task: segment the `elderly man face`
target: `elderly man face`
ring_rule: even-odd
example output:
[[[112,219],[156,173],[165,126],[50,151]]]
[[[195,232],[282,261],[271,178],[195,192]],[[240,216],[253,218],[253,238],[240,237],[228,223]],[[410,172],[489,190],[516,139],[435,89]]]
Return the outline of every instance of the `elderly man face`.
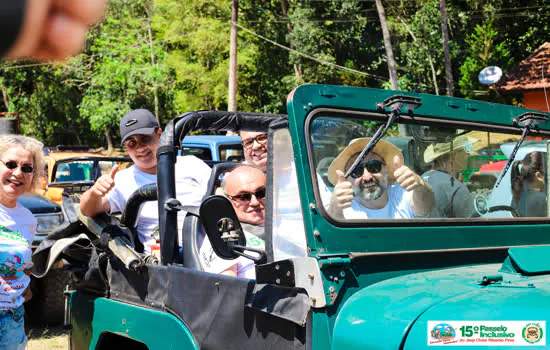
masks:
[[[388,179],[387,168],[382,157],[375,153],[370,152],[365,159],[347,179],[352,183],[352,188],[354,192],[355,196],[365,201],[371,201],[379,199],[384,193],[388,185]],[[348,170],[357,158],[359,154],[356,154],[348,160],[345,170]]]
[[[252,165],[260,169],[265,173],[267,168],[267,134],[260,132],[256,132],[240,131],[244,151],[244,155],[248,164]]]
[[[264,225],[266,185],[266,177],[262,171],[253,167],[244,165],[236,168],[228,174],[223,184],[225,194],[231,201],[238,218],[241,222],[256,225]]]

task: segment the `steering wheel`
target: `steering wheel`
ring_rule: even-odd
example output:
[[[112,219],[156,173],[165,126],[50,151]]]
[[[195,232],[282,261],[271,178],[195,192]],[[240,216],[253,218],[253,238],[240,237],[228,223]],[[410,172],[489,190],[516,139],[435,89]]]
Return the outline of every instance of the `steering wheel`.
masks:
[[[473,213],[470,218],[476,218],[489,213],[500,211],[506,211],[511,213],[512,217],[519,217],[521,216],[517,210],[517,209],[511,206],[505,205],[498,205],[489,208],[486,213],[482,214],[478,212]]]

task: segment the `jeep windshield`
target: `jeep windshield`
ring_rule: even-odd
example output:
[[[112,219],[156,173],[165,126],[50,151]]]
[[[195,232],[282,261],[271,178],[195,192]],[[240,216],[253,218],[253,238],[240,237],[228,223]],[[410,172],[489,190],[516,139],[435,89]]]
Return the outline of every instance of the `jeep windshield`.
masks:
[[[529,141],[520,147],[515,159],[499,187],[495,187],[495,182],[504,168],[504,164],[497,165],[489,175],[492,179],[477,182],[475,176],[465,181],[461,175],[474,160],[492,150],[501,150],[503,144],[514,144],[521,138],[521,129],[482,125],[438,123],[436,119],[401,117],[398,124],[388,131],[361,165],[346,178],[344,175],[373,136],[377,129],[387,121],[385,113],[367,113],[326,111],[317,113],[310,123],[311,158],[315,169],[314,182],[325,213],[330,219],[342,222],[397,220],[459,221],[515,220],[544,220],[548,217],[546,163],[546,142],[550,137],[547,132],[538,131],[530,139],[537,139],[539,147],[535,150]],[[433,193],[434,203],[429,206],[430,194],[418,190],[429,185]],[[423,206],[427,206],[426,211],[417,210]],[[481,169],[469,169],[474,172]]]

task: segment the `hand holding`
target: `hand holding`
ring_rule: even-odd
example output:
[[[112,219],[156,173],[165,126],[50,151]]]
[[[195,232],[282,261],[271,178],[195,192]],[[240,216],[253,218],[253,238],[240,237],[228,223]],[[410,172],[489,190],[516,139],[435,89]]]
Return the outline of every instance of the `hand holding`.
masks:
[[[401,160],[399,156],[394,156],[393,160],[395,169],[394,174],[393,174],[398,184],[407,191],[411,191],[420,186],[425,186],[425,183],[421,176],[420,176],[414,172],[408,167],[403,165]]]
[[[119,166],[117,163],[111,170],[109,174],[104,175],[100,177],[92,187],[91,190],[93,194],[100,197],[104,197],[115,185],[114,180],[115,174],[119,171]]]
[[[343,210],[346,208],[351,207],[354,196],[352,185],[349,181],[345,181],[344,174],[341,170],[335,170],[338,177],[338,181],[335,187],[331,198],[330,209],[330,213],[338,217],[343,217]]]

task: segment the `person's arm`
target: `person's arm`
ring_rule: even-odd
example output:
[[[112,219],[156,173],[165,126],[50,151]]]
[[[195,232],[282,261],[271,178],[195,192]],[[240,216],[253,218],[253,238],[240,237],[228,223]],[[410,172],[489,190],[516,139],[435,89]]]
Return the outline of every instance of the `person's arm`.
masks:
[[[435,198],[434,193],[430,185],[426,183],[422,177],[414,172],[406,166],[402,165],[398,156],[395,156],[394,161],[395,170],[394,175],[398,184],[407,191],[412,191],[411,201],[410,205],[414,214],[418,216],[424,216],[430,213],[434,207],[435,203]]]
[[[107,0],[0,0],[0,14],[3,38],[1,42],[3,46],[0,47],[1,53],[9,58],[22,58],[39,60],[43,61],[62,60],[71,55],[78,53],[84,45],[88,28],[99,20],[103,14]]]
[[[343,210],[347,208],[351,207],[354,196],[351,182],[345,180],[343,172],[339,170],[335,170],[338,177],[338,182],[335,186],[334,191],[333,191],[328,209],[328,213],[334,217],[340,219],[344,219]]]
[[[92,187],[81,196],[80,201],[80,210],[83,215],[88,216],[94,216],[101,212],[110,212],[110,204],[108,200],[105,196],[111,191],[115,184],[114,179],[115,175],[118,170],[118,165],[115,165],[109,174],[101,176]]]

